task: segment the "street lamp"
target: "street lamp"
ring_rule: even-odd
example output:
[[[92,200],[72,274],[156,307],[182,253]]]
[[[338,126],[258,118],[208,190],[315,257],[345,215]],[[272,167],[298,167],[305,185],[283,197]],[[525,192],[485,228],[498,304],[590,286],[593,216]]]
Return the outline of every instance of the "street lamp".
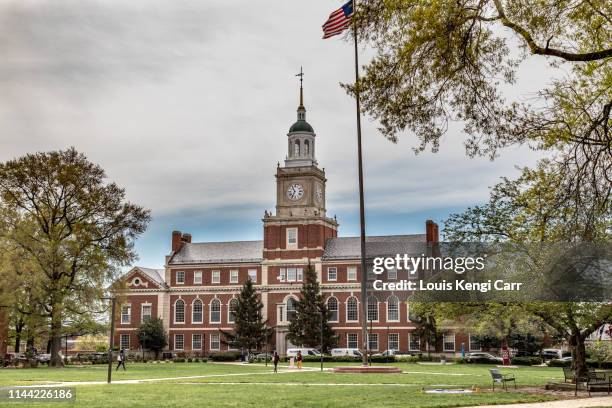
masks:
[[[324,328],[323,319],[325,310],[322,308],[320,312],[320,361],[321,371],[323,371],[323,344]]]
[[[108,366],[107,383],[109,384],[111,383],[112,369],[113,345],[114,331],[115,327],[115,323],[114,319],[115,317],[116,303],[116,297],[104,297],[100,300],[111,300],[111,308],[110,325],[111,323],[109,339],[108,362]]]

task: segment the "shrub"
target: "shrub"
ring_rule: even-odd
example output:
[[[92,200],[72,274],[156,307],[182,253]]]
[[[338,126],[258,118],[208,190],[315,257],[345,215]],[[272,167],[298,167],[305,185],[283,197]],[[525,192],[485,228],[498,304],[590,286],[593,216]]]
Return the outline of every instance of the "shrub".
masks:
[[[213,361],[235,361],[239,359],[240,357],[240,352],[220,352],[212,354],[208,357]]]
[[[208,359],[204,357],[202,358],[201,359],[202,364],[203,363],[207,363]]]
[[[175,358],[173,361],[176,363],[183,363],[185,362],[185,358]]]
[[[549,367],[571,367],[571,361],[565,361],[556,359],[552,359],[547,363]]]
[[[370,361],[373,363],[391,363],[396,361],[395,356],[378,356],[374,355],[370,357]]]
[[[190,363],[193,361],[192,358],[187,358],[187,362]]]
[[[511,359],[511,364],[516,365],[523,365],[525,366],[538,365],[542,364],[542,358],[534,356],[524,356],[522,357],[515,357]]]

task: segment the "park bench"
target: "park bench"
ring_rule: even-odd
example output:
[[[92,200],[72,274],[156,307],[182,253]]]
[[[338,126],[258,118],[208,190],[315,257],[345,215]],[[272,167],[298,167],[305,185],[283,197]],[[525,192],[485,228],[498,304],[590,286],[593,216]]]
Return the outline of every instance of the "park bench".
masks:
[[[575,390],[575,397],[578,392],[578,388],[580,383],[584,383],[587,391],[590,397],[592,391],[607,391],[609,396],[612,390],[612,378],[603,372],[596,372],[591,368],[586,375],[579,378],[574,377],[576,385]]]
[[[495,384],[498,383],[502,384],[503,388],[507,391],[507,383],[509,382],[513,382],[514,384],[515,389],[517,388],[516,381],[514,374],[503,374],[498,371],[500,370],[494,369],[490,369],[490,373],[492,378],[493,386],[493,392],[495,389]]]

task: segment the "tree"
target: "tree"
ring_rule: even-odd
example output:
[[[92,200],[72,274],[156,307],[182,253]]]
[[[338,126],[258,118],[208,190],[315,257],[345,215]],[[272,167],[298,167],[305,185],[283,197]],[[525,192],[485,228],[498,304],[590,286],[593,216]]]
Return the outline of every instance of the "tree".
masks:
[[[3,226],[4,237],[14,251],[21,251],[31,267],[29,271],[33,277],[35,300],[49,321],[49,334],[51,341],[51,357],[50,366],[61,366],[60,350],[63,320],[69,315],[86,313],[97,304],[107,283],[116,280],[120,273],[120,267],[130,264],[135,258],[134,241],[145,229],[150,218],[149,211],[125,200],[125,191],[114,183],[107,182],[104,170],[99,166],[88,161],[84,155],[72,148],[67,150],[32,154],[0,164],[0,222]]]
[[[321,353],[328,352],[332,348],[336,346],[338,338],[333,331],[328,322],[330,316],[330,312],[327,307],[320,290],[316,274],[313,267],[309,264],[304,274],[304,282],[300,291],[300,297],[295,303],[296,314],[294,319],[290,321],[289,330],[287,337],[292,343],[313,348],[321,348]]]
[[[468,154],[495,156],[500,148],[515,144],[527,143],[536,149],[553,149],[560,153],[558,161],[572,167],[579,184],[591,183],[602,177],[609,183],[601,194],[609,194],[612,181],[610,117],[612,106],[611,80],[612,76],[612,8],[607,0],[595,0],[580,2],[517,2],[509,0],[422,1],[416,0],[361,0],[355,18],[359,38],[376,49],[376,55],[366,67],[359,88],[363,109],[380,122],[383,135],[395,142],[400,132],[410,130],[420,141],[419,152],[430,146],[435,152],[451,121],[463,122]],[[507,101],[501,88],[515,84],[518,66],[530,56],[538,56],[543,65],[564,68],[563,73],[550,68],[550,81],[535,95],[519,95],[515,100]],[[355,94],[355,85],[343,85],[350,93]]]
[[[437,343],[441,338],[442,334],[439,329],[436,321],[435,310],[436,303],[415,302],[410,304],[410,313],[409,317],[410,321],[416,324],[416,328],[414,332],[418,335],[421,340],[425,342],[428,357],[431,357],[431,346],[434,345],[434,350]]]
[[[262,345],[267,344],[273,329],[268,327],[268,321],[264,320],[262,312],[263,304],[260,297],[255,290],[251,279],[247,279],[241,290],[234,314],[235,324],[233,332],[222,331],[225,338],[225,342],[229,344],[234,348],[246,349],[249,354],[253,350],[259,349]]]
[[[140,326],[137,333],[137,337],[143,349],[147,349],[152,350],[155,354],[155,359],[157,359],[160,351],[161,351],[168,345],[168,341],[163,324],[163,320],[153,316],[152,318],[146,319]]]

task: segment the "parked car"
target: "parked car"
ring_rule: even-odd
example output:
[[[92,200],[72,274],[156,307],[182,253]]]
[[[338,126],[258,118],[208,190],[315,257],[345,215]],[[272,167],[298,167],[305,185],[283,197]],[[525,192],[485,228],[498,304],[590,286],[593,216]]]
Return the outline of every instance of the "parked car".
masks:
[[[51,356],[51,354],[43,353],[41,353],[36,355],[36,359],[37,359],[39,363],[44,364],[49,364]]]
[[[401,356],[410,355],[410,353],[398,351],[399,350],[386,350],[380,353],[373,354],[373,356]]]
[[[253,361],[262,362],[268,361],[272,361],[272,354],[268,353],[260,353],[253,355]]]
[[[335,349],[331,349],[330,354],[334,357],[352,356],[353,357],[362,357],[362,354],[360,350],[355,348],[333,348]]]
[[[563,353],[561,349],[554,349],[550,348],[552,349],[542,349],[540,353],[540,357],[541,356],[543,360],[559,359],[563,357]]]
[[[289,348],[286,353],[287,357],[296,357],[299,350],[300,352],[301,350],[302,356],[320,356],[321,354],[318,350],[311,348]]]
[[[494,364],[503,364],[503,359],[492,354],[483,352],[472,352],[465,354],[465,358],[468,363]]]

